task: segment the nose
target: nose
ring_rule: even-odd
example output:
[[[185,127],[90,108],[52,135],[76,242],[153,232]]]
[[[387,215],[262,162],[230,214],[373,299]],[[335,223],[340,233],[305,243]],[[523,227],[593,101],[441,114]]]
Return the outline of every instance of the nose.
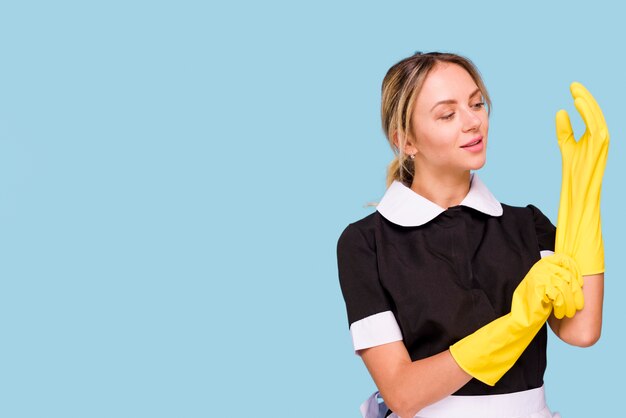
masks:
[[[481,126],[482,122],[481,118],[471,109],[464,109],[463,114],[463,129],[466,133],[477,129]]]

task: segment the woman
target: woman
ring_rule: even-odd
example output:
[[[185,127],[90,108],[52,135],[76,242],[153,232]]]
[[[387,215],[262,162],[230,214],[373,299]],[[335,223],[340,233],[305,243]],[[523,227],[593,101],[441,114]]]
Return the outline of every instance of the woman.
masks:
[[[581,205],[568,206],[565,202],[583,202],[589,187],[596,191],[599,204],[598,161],[606,157],[606,151],[591,153],[588,148],[564,153],[564,170],[579,171],[581,166],[596,167],[592,175],[563,185],[558,226],[565,231],[558,240],[555,256],[555,227],[535,206],[513,207],[499,203],[473,171],[486,164],[490,99],[478,71],[468,59],[454,54],[418,53],[395,64],[386,75],[382,88],[382,118],[384,131],[396,156],[389,168],[388,189],[374,213],[348,226],[338,241],[339,274],[355,350],[361,356],[385,401],[379,408],[375,393],[362,407],[363,416],[436,417],[551,417],[543,394],[543,376],[546,365],[546,319],[558,337],[571,345],[588,346],[596,342],[600,335],[603,292],[603,258],[598,207],[580,209]],[[559,145],[575,146],[568,119],[561,113],[557,117]],[[573,95],[583,95],[598,119],[602,114],[588,92],[572,88]],[[592,261],[585,259],[588,249],[578,244],[583,236],[596,244]],[[592,234],[580,219],[598,221]],[[591,117],[576,102],[589,128]],[[566,157],[576,160],[577,164],[566,164]],[[602,119],[594,125],[597,136]]]

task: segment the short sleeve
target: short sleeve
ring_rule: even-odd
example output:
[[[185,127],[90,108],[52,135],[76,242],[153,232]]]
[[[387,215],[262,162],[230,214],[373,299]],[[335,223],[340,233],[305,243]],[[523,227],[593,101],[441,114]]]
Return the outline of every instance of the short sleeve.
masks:
[[[356,224],[350,224],[340,236],[337,247],[338,267],[340,284],[346,307],[349,324],[355,351],[391,342],[402,340],[402,335],[396,319],[391,309],[392,305],[388,295],[380,282],[375,242],[373,232],[369,240]]]
[[[526,206],[532,211],[535,229],[540,253],[542,257],[553,254],[555,246],[556,227],[551,222],[538,208],[532,205]]]

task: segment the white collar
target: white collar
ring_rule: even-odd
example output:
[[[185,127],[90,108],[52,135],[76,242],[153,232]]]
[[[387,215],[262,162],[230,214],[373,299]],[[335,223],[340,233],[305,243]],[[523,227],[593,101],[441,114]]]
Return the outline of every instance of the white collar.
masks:
[[[420,226],[430,221],[446,210],[433,202],[418,194],[399,181],[394,181],[387,190],[377,207],[377,211],[388,220],[400,226]],[[460,205],[466,206],[492,216],[501,216],[503,212],[501,205],[475,173],[472,173],[470,180],[470,190]]]

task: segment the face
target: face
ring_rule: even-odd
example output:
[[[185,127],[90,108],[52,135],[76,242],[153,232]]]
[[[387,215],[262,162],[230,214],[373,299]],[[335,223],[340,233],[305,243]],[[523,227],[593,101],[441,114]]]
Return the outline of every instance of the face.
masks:
[[[439,63],[428,75],[417,98],[411,119],[412,133],[405,148],[406,154],[415,154],[415,164],[418,171],[429,170],[434,174],[449,174],[482,168],[486,160],[486,150],[488,131],[488,116],[480,90],[468,72],[458,65],[449,63]]]

